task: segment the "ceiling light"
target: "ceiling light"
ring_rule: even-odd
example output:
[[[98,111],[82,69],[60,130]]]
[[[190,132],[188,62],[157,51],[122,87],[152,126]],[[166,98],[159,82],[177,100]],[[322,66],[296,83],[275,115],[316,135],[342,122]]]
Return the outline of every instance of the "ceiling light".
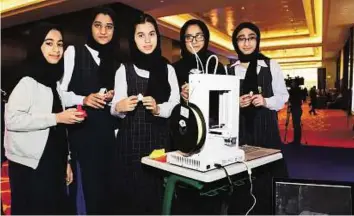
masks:
[[[1,10],[0,8],[1,13],[7,12],[13,10],[14,10],[31,5],[39,3],[44,1],[46,0],[2,0],[1,3]]]
[[[308,68],[319,68],[323,66],[321,62],[304,62],[302,63],[298,63],[284,64],[280,64],[280,66],[284,73],[284,70],[301,69]]]

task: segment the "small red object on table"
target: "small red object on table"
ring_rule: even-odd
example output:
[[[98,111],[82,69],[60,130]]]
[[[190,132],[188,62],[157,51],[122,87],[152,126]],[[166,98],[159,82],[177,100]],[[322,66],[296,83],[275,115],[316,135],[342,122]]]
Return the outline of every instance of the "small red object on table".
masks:
[[[152,159],[154,160],[165,163],[166,161],[167,163],[167,154],[164,155],[160,157],[156,158]]]

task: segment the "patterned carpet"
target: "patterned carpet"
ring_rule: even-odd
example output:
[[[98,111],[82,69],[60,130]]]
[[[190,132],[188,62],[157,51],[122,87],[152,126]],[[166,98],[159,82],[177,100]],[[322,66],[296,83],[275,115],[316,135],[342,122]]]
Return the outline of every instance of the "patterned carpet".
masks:
[[[11,213],[11,197],[9,180],[8,173],[8,163],[6,162],[4,162],[1,169],[1,193],[2,209],[4,214],[6,215],[10,215]]]
[[[317,115],[309,115],[309,107],[306,103],[302,107],[303,111],[302,120],[303,129],[302,130],[302,144],[306,144],[312,146],[332,147],[347,148],[354,148],[354,141],[353,139],[354,133],[352,130],[352,126],[354,122],[353,116],[348,117],[344,111],[340,110],[317,110]],[[282,140],[284,141],[286,119],[287,115],[285,108],[278,113],[280,131]],[[293,129],[291,116],[288,127],[287,138],[287,143],[293,141]]]

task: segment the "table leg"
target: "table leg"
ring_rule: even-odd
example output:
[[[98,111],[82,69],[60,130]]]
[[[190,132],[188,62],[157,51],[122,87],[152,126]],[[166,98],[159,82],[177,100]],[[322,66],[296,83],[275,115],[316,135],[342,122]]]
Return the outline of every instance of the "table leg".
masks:
[[[192,186],[199,190],[203,188],[204,185],[200,182],[199,181],[180,176],[174,175],[169,175],[171,176],[167,177],[166,185],[164,194],[163,207],[162,211],[162,215],[170,215],[171,213],[171,209],[172,201],[176,184],[179,182]]]

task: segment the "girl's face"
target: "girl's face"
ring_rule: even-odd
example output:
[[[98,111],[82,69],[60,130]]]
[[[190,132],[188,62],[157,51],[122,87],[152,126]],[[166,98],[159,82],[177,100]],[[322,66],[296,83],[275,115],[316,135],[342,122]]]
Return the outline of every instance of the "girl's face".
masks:
[[[187,27],[185,34],[185,44],[187,49],[190,53],[194,53],[193,48],[197,54],[204,46],[205,45],[205,41],[204,34],[199,26],[195,24],[196,25],[191,25]],[[192,45],[193,49],[191,47]]]
[[[145,22],[145,23],[137,25],[135,30],[134,39],[138,49],[143,53],[146,54],[150,54],[154,51],[157,46],[157,33],[155,28],[153,24],[149,22]]]
[[[92,24],[91,31],[92,29],[92,35],[96,42],[102,45],[104,45],[110,42],[112,39],[114,31],[114,25],[112,20],[110,16],[101,13],[97,15],[93,23]]]
[[[64,46],[61,32],[55,29],[51,29],[46,36],[42,45],[41,48],[42,53],[47,62],[51,64],[56,64],[59,62],[63,55],[63,46]]]
[[[237,34],[237,43],[239,48],[243,54],[247,55],[253,53],[257,46],[257,35],[254,31],[250,30],[252,29],[244,28]]]

